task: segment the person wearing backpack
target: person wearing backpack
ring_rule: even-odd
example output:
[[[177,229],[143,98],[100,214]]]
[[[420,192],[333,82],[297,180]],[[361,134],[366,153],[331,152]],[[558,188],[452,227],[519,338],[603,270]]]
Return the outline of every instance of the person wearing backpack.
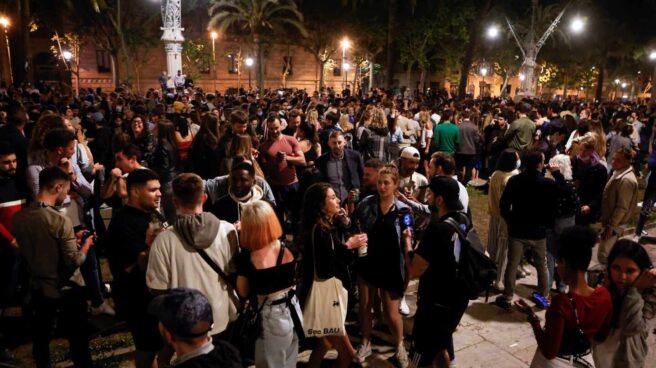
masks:
[[[451,342],[452,336],[468,305],[469,295],[458,275],[458,263],[461,252],[455,227],[448,222],[449,218],[466,227],[469,223],[465,215],[460,212],[463,208],[459,198],[459,186],[455,179],[445,176],[434,176],[428,185],[427,198],[432,218],[415,250],[412,245],[412,230],[406,228],[404,235],[406,262],[410,278],[419,278],[417,309],[415,316],[413,333],[414,341],[414,353],[412,357],[414,363],[419,366],[449,367],[450,361],[447,350]]]

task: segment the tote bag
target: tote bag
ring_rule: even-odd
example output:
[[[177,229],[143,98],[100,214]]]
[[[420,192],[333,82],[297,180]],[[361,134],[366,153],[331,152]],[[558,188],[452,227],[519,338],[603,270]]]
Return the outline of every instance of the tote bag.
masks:
[[[315,268],[314,277],[311,288],[306,300],[303,312],[303,317],[306,337],[320,337],[332,335],[345,335],[344,323],[346,318],[348,294],[341,281],[335,277],[323,280],[317,278],[316,271],[316,259],[314,255],[316,253],[313,249],[313,263]],[[316,226],[312,233],[312,247],[314,247],[314,233]],[[331,235],[331,246],[334,251],[334,245]]]

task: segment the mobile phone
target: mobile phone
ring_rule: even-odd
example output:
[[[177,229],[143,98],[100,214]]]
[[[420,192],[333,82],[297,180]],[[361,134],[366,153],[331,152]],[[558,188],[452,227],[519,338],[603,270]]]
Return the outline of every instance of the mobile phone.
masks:
[[[406,229],[410,228],[412,231],[413,225],[413,218],[411,214],[409,213],[407,213],[403,215],[402,220],[403,228]]]

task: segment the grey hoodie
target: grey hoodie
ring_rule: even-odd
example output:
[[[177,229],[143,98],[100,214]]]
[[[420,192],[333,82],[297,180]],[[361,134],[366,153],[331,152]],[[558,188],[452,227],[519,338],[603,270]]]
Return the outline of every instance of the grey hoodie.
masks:
[[[203,213],[190,215],[182,215],[178,216],[173,225],[175,230],[183,240],[187,244],[195,249],[205,249],[211,246],[215,240],[219,230],[220,224],[220,220],[212,214],[204,211]]]

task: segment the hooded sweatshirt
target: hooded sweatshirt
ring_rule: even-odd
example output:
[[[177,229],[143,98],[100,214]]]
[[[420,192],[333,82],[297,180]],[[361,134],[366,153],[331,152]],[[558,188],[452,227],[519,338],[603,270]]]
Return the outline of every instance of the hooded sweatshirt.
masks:
[[[172,227],[159,234],[151,246],[146,277],[146,283],[150,289],[161,291],[180,287],[197,289],[207,297],[212,307],[213,312],[214,324],[210,334],[214,335],[224,331],[229,321],[234,320],[236,316],[236,309],[233,303],[234,292],[206,262],[202,259],[197,250],[202,249],[227,274],[233,273],[235,268],[233,260],[239,251],[237,233],[233,225],[227,222],[220,220],[210,213],[195,214],[178,216]]]
[[[216,201],[212,207],[212,213],[222,220],[233,223],[240,221],[241,217],[242,206],[246,204],[251,203],[258,200],[263,199],[263,191],[261,187],[257,185],[253,185],[250,192],[246,196],[238,197],[234,194],[230,186],[228,190],[228,194],[220,198]]]

